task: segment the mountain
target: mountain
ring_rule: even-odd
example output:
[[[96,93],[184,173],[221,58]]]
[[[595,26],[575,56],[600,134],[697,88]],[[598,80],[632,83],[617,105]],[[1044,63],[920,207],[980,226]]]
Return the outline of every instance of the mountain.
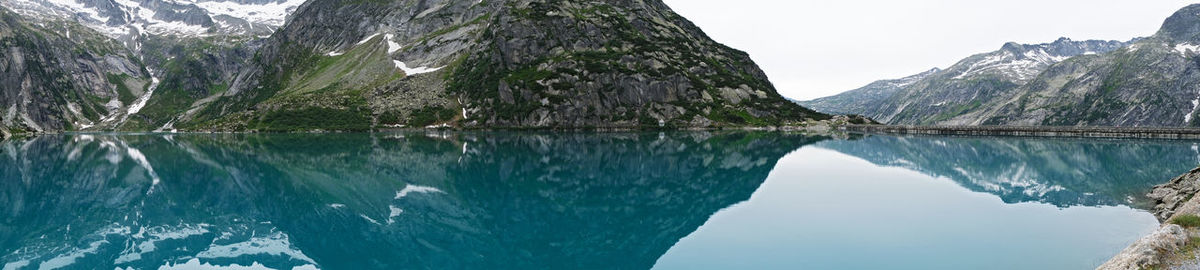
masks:
[[[858,114],[862,112],[871,110],[872,108],[906,87],[911,85],[931,75],[936,74],[943,70],[935,68],[922,73],[898,79],[890,80],[882,80],[871,83],[861,88],[851,90],[835,96],[807,101],[796,101],[801,105],[820,112],[831,114],[843,115],[848,114]]]
[[[1119,49],[1127,43],[1114,41],[1078,41],[1062,38],[1051,43],[1033,45],[1013,43],[1006,43],[1000,50],[971,56],[944,70],[934,70],[899,80],[877,82],[865,87],[829,97],[799,103],[821,109],[827,112],[864,115],[888,124],[907,124],[936,125],[959,124],[967,121],[962,119],[963,115],[995,102],[1003,102],[1004,98],[1020,91],[1020,87],[1038,78],[1041,73],[1056,64],[1068,59],[1092,57]],[[894,81],[907,82],[901,85]]]
[[[1061,40],[1051,44],[1033,47],[1009,44],[999,51],[971,57],[942,72],[932,75],[885,98],[859,98],[856,90],[841,95],[801,103],[866,115],[889,124],[954,125],[1083,126],[1200,126],[1195,119],[1200,107],[1200,58],[1200,3],[1182,9],[1166,19],[1158,32],[1151,36],[1124,43],[1089,41],[1084,43]]]
[[[157,0],[2,0],[0,6],[14,10],[29,25],[69,24],[84,27],[70,33],[87,33],[101,43],[125,45],[112,49],[138,65],[127,72],[138,84],[119,87],[116,83],[71,82],[131,90],[121,99],[87,111],[82,117],[64,115],[73,101],[60,98],[24,103],[46,116],[4,123],[6,132],[52,132],[74,130],[170,131],[179,130],[293,131],[300,130],[359,130],[401,127],[526,128],[605,128],[771,126],[829,117],[783,99],[746,53],[721,45],[658,0],[589,1],[529,0],[495,1],[451,0],[361,1],[314,0],[303,4],[300,0],[169,1]],[[70,50],[71,43],[65,45],[44,50]],[[6,95],[19,96],[15,90],[3,89]],[[36,87],[59,90],[40,82]]]
[[[287,23],[263,43],[250,65],[218,97],[201,101],[179,117],[172,127],[190,130],[250,130],[273,131],[327,129],[360,130],[383,127],[453,126],[471,128],[633,128],[646,126],[689,127],[772,125],[828,117],[784,100],[746,53],[721,45],[658,0],[574,1],[550,0],[521,0],[499,1],[452,0],[358,1],[314,0],[302,5]]]
[[[10,16],[27,24],[39,26],[70,25],[75,28],[58,32],[63,41],[47,43],[32,50],[39,51],[71,51],[73,46],[94,47],[99,44],[135,63],[127,72],[112,74],[120,83],[74,78],[64,80],[97,88],[119,89],[120,98],[109,98],[117,95],[97,93],[90,100],[104,99],[103,106],[90,106],[84,102],[61,99],[32,100],[26,103],[23,113],[50,117],[33,117],[25,121],[5,121],[3,129],[24,132],[53,132],[69,130],[111,130],[144,131],[169,128],[171,121],[197,101],[227,89],[229,83],[254,54],[262,38],[269,35],[285,22],[286,17],[301,4],[302,0],[280,1],[245,0],[227,1],[96,0],[3,0],[0,5],[18,14]],[[60,95],[63,88],[37,82],[55,79],[36,73],[29,76],[34,82],[24,88],[48,89],[48,95]],[[0,91],[9,96],[19,96],[17,89],[7,88]],[[80,105],[83,113],[60,109]],[[135,74],[128,83],[121,74]],[[91,72],[88,67],[70,69]]]
[[[0,86],[0,106],[4,107],[0,114],[0,132],[6,137],[11,133],[56,131],[87,128],[97,125],[109,112],[133,103],[151,85],[153,80],[138,57],[114,40],[72,21],[49,21],[33,23],[4,8],[0,8]]]
[[[1121,49],[1092,57],[1075,58],[1053,66],[1016,92],[960,118],[961,122],[969,124],[1129,126],[1199,126],[1194,120],[1200,99],[1200,75],[1199,69],[1200,37],[1200,5],[1191,5],[1170,16],[1155,35],[1135,42]]]

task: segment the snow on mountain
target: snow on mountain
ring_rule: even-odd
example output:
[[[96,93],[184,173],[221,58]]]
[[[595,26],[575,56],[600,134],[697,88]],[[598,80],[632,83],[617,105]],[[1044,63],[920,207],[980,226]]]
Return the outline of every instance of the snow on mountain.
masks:
[[[1075,56],[1084,55],[1094,55],[1100,52],[1111,51],[1125,44],[1117,42],[1093,41],[1081,41],[1077,42],[1066,38],[1062,38],[1052,43],[1036,44],[1025,44],[1011,43],[1005,44],[1001,50],[971,57],[961,62],[956,66],[966,66],[962,69],[951,68],[950,70],[959,72],[953,79],[958,80],[986,75],[996,75],[1011,79],[1018,82],[1024,82],[1033,79],[1047,67]]]
[[[1019,54],[1009,51],[999,51],[987,56],[981,61],[972,64],[964,71],[953,78],[956,79],[962,79],[987,73],[993,73],[1016,79],[1022,81],[1027,81],[1039,73],[1046,66],[1059,62],[1069,57],[1050,55],[1042,49],[1036,49]]]
[[[114,38],[124,41],[136,50],[137,45],[128,43],[143,35],[175,35],[193,37],[220,35],[268,35],[283,24],[289,14],[306,0],[245,1],[209,0],[0,0],[0,4],[29,17],[51,19],[72,18],[87,26]]]

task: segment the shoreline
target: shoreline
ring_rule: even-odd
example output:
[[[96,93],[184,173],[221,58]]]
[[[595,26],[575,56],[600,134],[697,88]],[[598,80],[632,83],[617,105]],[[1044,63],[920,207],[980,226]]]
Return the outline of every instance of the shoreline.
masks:
[[[837,130],[851,132],[885,134],[918,135],[967,136],[1039,137],[1093,138],[1134,139],[1163,139],[1186,140],[1200,140],[1200,128],[1137,127],[1060,127],[1038,126],[919,126],[897,125],[842,125]]]
[[[362,133],[418,132],[540,132],[563,133],[619,133],[642,132],[672,132],[705,131],[709,132],[736,131],[827,132],[837,131],[835,126],[823,124],[811,126],[760,126],[724,127],[665,127],[623,128],[446,128],[442,127],[434,128],[388,128],[364,130],[319,130],[272,131],[250,130],[235,131],[215,130],[193,131],[111,131],[104,130],[84,131],[64,131],[33,133],[0,133],[0,140],[35,137],[47,135],[70,134],[87,134],[91,135],[105,134],[142,135],[169,134],[329,134]]]
[[[1161,223],[1159,228],[1128,246],[1096,269],[1101,270],[1177,269],[1193,269],[1200,261],[1200,197],[1194,196],[1200,193],[1200,168],[1196,168],[1165,183],[1154,187],[1148,195],[1156,203],[1151,212]]]

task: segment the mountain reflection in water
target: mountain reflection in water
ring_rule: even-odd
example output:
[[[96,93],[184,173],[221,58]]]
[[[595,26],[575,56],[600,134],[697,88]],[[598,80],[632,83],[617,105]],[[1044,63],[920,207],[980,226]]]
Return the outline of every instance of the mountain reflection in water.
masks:
[[[1111,140],[1055,138],[945,137],[919,136],[914,137],[869,136],[858,140],[832,140],[819,143],[816,147],[829,149],[864,159],[876,165],[900,167],[937,177],[945,177],[973,191],[993,194],[1008,203],[1035,202],[1051,204],[1059,207],[1078,206],[1104,206],[1127,205],[1144,209],[1152,207],[1145,195],[1154,185],[1161,184],[1196,167],[1200,160],[1200,149],[1195,142],[1159,140]]]
[[[717,211],[750,198],[783,155],[823,138],[775,133],[684,132],[680,133],[582,134],[456,133],[208,135],[60,135],[0,143],[0,258],[6,269],[65,267],[71,269],[250,266],[280,269],[395,269],[400,268],[469,269],[646,269],[681,238],[693,232]]]
[[[763,260],[819,262],[831,246],[862,250],[841,238],[807,237],[812,231],[861,236],[842,216],[897,203],[893,197],[928,196],[916,201],[943,204],[970,203],[981,217],[1007,215],[1005,226],[1048,223],[1067,217],[1104,224],[1121,215],[1135,220],[1092,226],[1078,237],[1114,237],[1098,248],[1081,250],[1069,258],[1104,258],[1141,233],[1144,213],[1123,206],[1146,208],[1145,191],[1195,166],[1200,152],[1194,142],[1000,138],[858,136],[843,140],[773,132],[729,132],[603,133],[415,132],[366,134],[58,135],[0,142],[0,261],[5,269],[174,269],[238,267],[285,269],[625,269],[671,268],[686,257],[692,266],[718,266],[719,254],[701,251],[743,245],[737,239],[761,237],[766,248],[786,254]],[[942,229],[973,235],[967,228],[1000,232],[968,218],[956,227],[942,228],[936,220],[890,224],[889,229],[931,234],[927,248],[950,247],[954,239],[935,239]],[[1032,241],[1011,230],[1016,237],[998,236],[993,247],[1011,247],[1015,255]],[[882,167],[899,167],[931,177],[916,178],[843,160],[854,156]],[[1004,253],[956,249],[964,260],[984,261],[1009,256]],[[987,193],[1014,207],[998,207],[954,193]],[[1026,203],[1064,208],[1120,206],[1081,211],[1046,212]],[[857,185],[894,186],[890,196],[857,196],[873,189]],[[889,208],[898,217],[951,209]],[[1061,233],[1065,226],[1018,227],[1033,233]],[[825,176],[860,169],[870,180]],[[944,178],[971,191],[915,183],[939,181]],[[887,255],[887,235],[878,235],[881,246],[870,249]],[[761,231],[739,226],[766,223],[774,231]],[[858,164],[805,168],[807,164]],[[780,240],[800,236],[811,244]],[[805,267],[805,263],[780,265],[786,268]],[[912,260],[944,261],[934,256]],[[811,251],[792,254],[788,248]]]

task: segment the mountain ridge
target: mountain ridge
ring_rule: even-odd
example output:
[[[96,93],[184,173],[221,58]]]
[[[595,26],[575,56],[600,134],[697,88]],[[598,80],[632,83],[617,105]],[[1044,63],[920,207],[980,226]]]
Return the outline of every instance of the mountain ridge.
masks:
[[[1043,71],[1052,65],[1074,57],[1085,57],[1107,52],[1123,46],[1125,42],[1096,40],[1076,41],[1066,38],[1061,38],[1053,42],[1038,44],[1022,44],[1011,42],[1004,44],[999,50],[970,56],[945,69],[918,74],[921,79],[903,87],[883,91],[875,95],[863,95],[864,92],[873,90],[871,86],[852,90],[834,96],[799,102],[804,106],[821,108],[829,112],[864,115],[888,124],[943,124],[965,111],[981,106],[989,100],[997,98],[1035,79]]]
[[[885,99],[858,99],[853,91],[835,96],[800,103],[804,105],[840,108],[846,112],[862,114],[890,124],[923,125],[991,125],[1046,126],[1195,127],[1200,98],[1195,89],[1200,88],[1200,62],[1196,61],[1200,46],[1200,4],[1193,4],[1181,9],[1166,19],[1154,35],[1117,44],[1110,42],[1093,47],[1093,51],[1059,50],[1068,54],[1078,54],[1068,58],[1038,57],[1042,54],[1024,55],[1029,60],[1053,60],[1031,65],[1010,65],[1017,68],[1032,67],[1023,72],[1007,72],[1003,69],[981,69],[999,76],[971,76],[973,66],[953,77],[935,75],[916,85],[932,85],[936,87],[911,87]],[[1016,55],[1012,50],[1021,47],[1009,42],[1002,50],[993,53]],[[980,54],[963,60],[956,67],[980,59]],[[976,83],[964,83],[965,78]]]

